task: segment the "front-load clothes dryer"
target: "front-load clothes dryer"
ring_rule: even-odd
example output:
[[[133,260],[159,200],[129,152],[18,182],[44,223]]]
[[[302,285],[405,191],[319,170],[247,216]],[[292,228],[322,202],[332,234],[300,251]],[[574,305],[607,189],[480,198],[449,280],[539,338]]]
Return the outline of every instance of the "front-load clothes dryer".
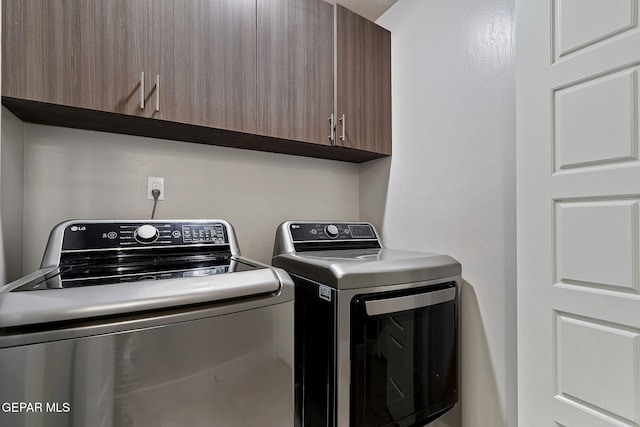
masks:
[[[294,415],[293,382],[293,283],[284,271],[241,257],[233,227],[223,220],[77,221],[64,222],[52,230],[40,271],[0,288],[0,403],[0,425],[69,426],[215,426],[219,427],[292,426]]]
[[[370,427],[393,426],[404,427],[423,426],[450,410],[458,401],[458,320],[461,264],[449,256],[384,248],[373,225],[363,222],[288,221],[277,227],[272,264],[287,271],[295,283],[295,396],[296,427]]]

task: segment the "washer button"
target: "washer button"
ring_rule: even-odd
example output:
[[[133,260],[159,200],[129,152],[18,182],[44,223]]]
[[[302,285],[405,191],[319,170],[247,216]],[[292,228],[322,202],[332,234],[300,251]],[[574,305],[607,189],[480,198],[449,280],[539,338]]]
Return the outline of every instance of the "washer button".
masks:
[[[325,227],[325,232],[330,238],[334,238],[338,237],[339,233],[339,231],[338,227],[332,224]]]
[[[157,240],[159,236],[159,232],[157,228],[149,224],[145,224],[137,228],[134,233],[134,237],[138,242],[147,244],[152,243]]]

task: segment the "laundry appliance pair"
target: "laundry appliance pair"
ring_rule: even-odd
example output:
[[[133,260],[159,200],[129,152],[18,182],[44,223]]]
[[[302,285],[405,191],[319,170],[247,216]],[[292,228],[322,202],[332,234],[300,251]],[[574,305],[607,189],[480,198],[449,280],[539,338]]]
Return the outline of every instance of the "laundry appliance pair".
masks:
[[[38,424],[55,426],[114,425],[174,425],[308,427],[423,426],[456,405],[458,397],[458,323],[461,265],[449,256],[385,249],[373,225],[362,222],[287,221],[277,228],[271,267],[242,257],[232,225],[222,220],[91,221],[66,221],[52,230],[40,270],[0,289],[0,401],[17,403],[0,412],[0,425]]]

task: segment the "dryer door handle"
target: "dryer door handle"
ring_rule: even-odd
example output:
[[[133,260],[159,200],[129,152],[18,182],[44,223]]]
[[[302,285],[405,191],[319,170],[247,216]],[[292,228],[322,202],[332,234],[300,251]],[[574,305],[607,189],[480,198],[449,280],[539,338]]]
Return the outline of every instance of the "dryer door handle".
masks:
[[[456,288],[452,288],[430,292],[397,297],[386,299],[365,301],[367,315],[371,316],[387,314],[431,306],[442,303],[454,300],[456,295]]]

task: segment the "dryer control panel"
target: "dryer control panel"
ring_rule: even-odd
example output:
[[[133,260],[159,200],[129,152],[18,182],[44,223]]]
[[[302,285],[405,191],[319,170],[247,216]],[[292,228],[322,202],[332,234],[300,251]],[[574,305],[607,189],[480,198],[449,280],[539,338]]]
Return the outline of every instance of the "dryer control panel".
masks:
[[[282,254],[291,254],[299,252],[344,249],[381,249],[382,245],[379,239],[375,228],[372,224],[364,222],[320,221],[297,220],[282,222],[277,228],[274,246],[274,256]]]
[[[289,227],[292,242],[298,249],[301,244],[307,243],[314,244],[320,244],[332,247],[346,243],[366,243],[372,247],[380,247],[380,243],[376,234],[375,230],[371,224],[363,222],[290,222]]]
[[[295,222],[290,224],[289,228],[293,242],[327,241],[338,240],[342,241],[365,240],[378,240],[375,231],[371,224],[365,223],[349,223],[327,222]]]

